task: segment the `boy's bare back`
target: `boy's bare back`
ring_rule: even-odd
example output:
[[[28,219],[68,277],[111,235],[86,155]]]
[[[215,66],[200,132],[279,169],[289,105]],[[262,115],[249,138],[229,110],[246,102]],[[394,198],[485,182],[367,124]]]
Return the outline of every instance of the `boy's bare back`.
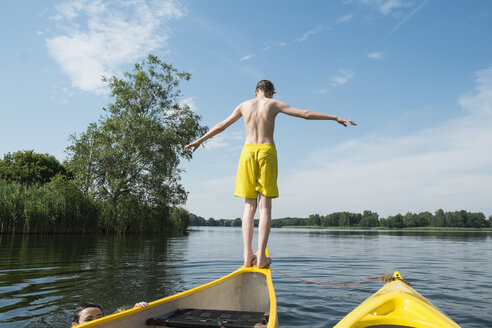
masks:
[[[275,119],[278,113],[278,108],[275,100],[264,97],[259,97],[246,101],[239,105],[238,109],[244,120],[246,133],[245,144],[260,144],[269,143],[274,144],[274,139],[273,137],[274,133]]]

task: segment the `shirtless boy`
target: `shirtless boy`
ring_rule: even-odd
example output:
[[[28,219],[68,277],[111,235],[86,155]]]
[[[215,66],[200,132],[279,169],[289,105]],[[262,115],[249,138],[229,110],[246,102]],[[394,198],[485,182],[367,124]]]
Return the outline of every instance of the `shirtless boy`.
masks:
[[[309,120],[333,120],[344,126],[356,124],[351,120],[310,110],[303,110],[292,107],[283,102],[272,99],[275,89],[273,83],[267,80],[261,80],[257,85],[254,98],[238,105],[229,117],[216,125],[200,138],[185,147],[185,152],[191,149],[194,151],[206,140],[222,132],[242,117],[244,118],[246,133],[245,144],[240,157],[237,174],[235,196],[245,198],[244,210],[242,220],[242,225],[244,252],[244,266],[249,267],[256,263],[257,267],[262,268],[270,264],[272,260],[265,253],[271,225],[271,210],[272,198],[278,197],[277,178],[277,156],[273,136],[276,116],[280,113]],[[255,257],[252,248],[252,241],[254,226],[254,216],[258,206],[259,205],[260,216],[258,230],[258,251]]]

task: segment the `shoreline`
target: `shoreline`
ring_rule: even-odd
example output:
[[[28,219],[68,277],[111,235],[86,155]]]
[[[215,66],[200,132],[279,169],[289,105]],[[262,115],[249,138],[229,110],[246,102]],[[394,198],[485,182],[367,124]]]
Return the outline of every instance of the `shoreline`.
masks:
[[[481,232],[492,232],[492,228],[462,228],[440,227],[423,227],[401,228],[397,229],[397,228],[372,227],[355,227],[357,226],[348,227],[332,226],[334,227],[312,226],[283,226],[279,229],[286,228],[294,228],[299,229],[303,228],[308,229],[314,229],[337,230],[359,230],[382,231],[448,231],[450,232],[455,231],[459,231],[474,232],[472,231]]]

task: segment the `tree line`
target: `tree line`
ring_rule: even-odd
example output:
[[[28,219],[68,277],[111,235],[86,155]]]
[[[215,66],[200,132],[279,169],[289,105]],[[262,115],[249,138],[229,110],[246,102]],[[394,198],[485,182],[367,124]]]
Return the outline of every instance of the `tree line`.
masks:
[[[187,200],[187,194],[180,182],[181,161],[192,157],[190,152],[183,152],[184,146],[206,132],[206,127],[200,125],[201,117],[179,101],[180,95],[179,82],[190,79],[189,73],[179,71],[172,66],[163,62],[151,54],[146,59],[135,64],[132,71],[124,73],[123,78],[114,77],[102,77],[109,89],[112,101],[105,107],[99,120],[90,124],[81,135],[72,134],[67,149],[68,158],[62,163],[49,154],[38,154],[31,150],[5,154],[0,163],[0,233],[108,232],[185,231],[189,222],[189,213],[180,206]]]
[[[361,213],[341,212],[337,212],[325,215],[313,214],[306,218],[289,217],[274,219],[272,221],[272,227],[298,226],[313,227],[338,227],[398,229],[407,228],[430,227],[467,228],[492,228],[492,215],[487,219],[483,213],[479,212],[470,212],[463,210],[451,212],[444,212],[441,208],[433,213],[429,212],[399,214],[382,218],[379,217],[378,213],[366,210]],[[241,226],[241,219],[227,220],[222,219],[218,220],[211,218],[207,220],[202,217],[190,214],[190,226]],[[255,220],[255,226],[258,226],[258,220]]]
[[[200,216],[194,215],[196,214],[191,213],[190,216],[189,226],[211,226],[234,227],[241,227],[242,225],[242,221],[240,218],[232,219],[233,220],[227,219],[217,219],[217,220],[213,218],[206,219]]]

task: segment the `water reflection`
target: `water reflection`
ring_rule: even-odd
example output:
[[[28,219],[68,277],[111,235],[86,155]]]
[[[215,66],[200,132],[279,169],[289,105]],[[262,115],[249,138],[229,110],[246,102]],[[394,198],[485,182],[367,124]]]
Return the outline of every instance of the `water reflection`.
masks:
[[[30,322],[30,325],[51,326],[67,326],[72,312],[78,304],[90,300],[101,304],[107,313],[111,313],[122,305],[132,305],[138,301],[156,299],[156,295],[168,295],[175,292],[175,286],[183,284],[179,267],[174,264],[183,260],[183,252],[176,252],[174,248],[180,238],[170,238],[163,236],[93,236],[85,235],[15,236],[0,236],[0,327],[19,327],[19,322]],[[173,263],[168,262],[168,254],[173,254]]]
[[[492,232],[487,230],[477,231],[453,231],[431,230],[383,230],[351,229],[345,229],[341,230],[337,229],[306,229],[300,228],[298,229],[272,229],[275,230],[282,231],[282,233],[288,233],[295,234],[304,233],[313,236],[327,236],[331,237],[342,236],[348,236],[352,237],[356,236],[373,237],[378,237],[383,235],[392,236],[398,236],[443,239],[452,239],[476,241],[478,239],[486,239],[491,237]]]

